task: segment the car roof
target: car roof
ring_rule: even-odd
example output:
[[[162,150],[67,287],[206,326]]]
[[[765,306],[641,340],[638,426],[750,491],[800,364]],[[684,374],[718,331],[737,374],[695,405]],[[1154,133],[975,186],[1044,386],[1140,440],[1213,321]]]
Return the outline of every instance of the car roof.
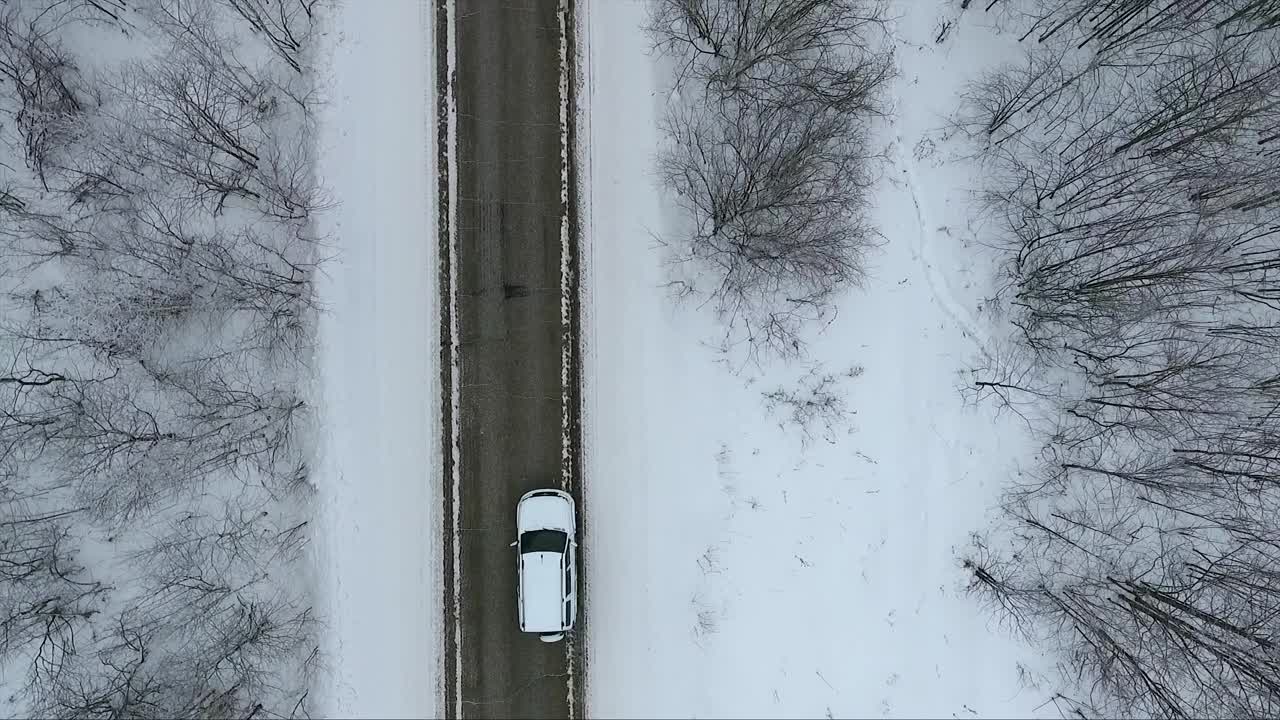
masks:
[[[522,605],[522,630],[529,632],[551,632],[564,630],[564,553],[548,552],[519,554],[521,566],[519,576],[521,585],[520,598]]]

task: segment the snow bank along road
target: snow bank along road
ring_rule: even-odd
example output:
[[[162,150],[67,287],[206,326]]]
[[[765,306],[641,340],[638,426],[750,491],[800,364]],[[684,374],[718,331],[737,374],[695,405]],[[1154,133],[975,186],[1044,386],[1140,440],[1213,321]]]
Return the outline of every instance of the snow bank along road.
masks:
[[[444,175],[442,292],[450,306],[443,331],[445,389],[452,390],[445,425],[445,713],[454,717],[568,717],[582,706],[572,698],[582,687],[571,678],[573,641],[549,645],[518,631],[513,550],[514,507],[521,494],[538,487],[571,485],[562,470],[564,428],[577,414],[562,398],[576,373],[565,373],[562,352],[569,324],[562,319],[562,292],[572,298],[572,288],[562,288],[565,235],[570,207],[561,185],[568,162],[563,160],[566,78],[568,0],[436,0],[442,73],[439,77],[445,133],[440,167]]]

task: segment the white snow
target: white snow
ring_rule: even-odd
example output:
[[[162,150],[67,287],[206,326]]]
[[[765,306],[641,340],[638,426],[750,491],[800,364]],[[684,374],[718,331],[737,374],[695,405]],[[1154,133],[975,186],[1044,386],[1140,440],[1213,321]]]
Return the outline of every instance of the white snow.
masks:
[[[842,382],[855,417],[833,444],[819,439],[802,448],[793,429],[779,428],[763,403],[761,392],[795,385],[811,368],[805,364],[736,375],[701,342],[716,337],[707,311],[672,303],[662,286],[667,279],[653,238],[672,214],[654,183],[655,118],[663,104],[662,82],[643,33],[643,1],[589,2],[580,23],[586,58],[580,156],[589,211],[584,219],[585,392],[584,428],[589,608],[588,703],[592,716],[801,716],[1006,717],[1057,714],[1044,692],[1019,681],[1019,663],[1039,674],[1044,662],[1006,636],[964,592],[958,557],[1019,461],[1034,454],[1016,420],[965,406],[958,392],[964,369],[992,331],[979,306],[990,282],[969,192],[978,186],[971,167],[945,156],[958,150],[939,132],[966,78],[1010,54],[1013,42],[982,26],[981,10],[970,10],[937,46],[938,22],[957,4],[940,0],[903,0],[894,9],[901,78],[892,91],[898,114],[882,141],[890,159],[873,203],[886,244],[875,254],[867,287],[850,292],[835,323],[812,345],[812,359],[823,374],[863,367],[862,375]]]
[[[332,52],[319,165],[322,180],[337,201],[323,225],[336,254],[319,289],[328,311],[320,322],[321,459],[314,475],[323,500],[317,554],[328,596],[326,664],[331,674],[329,694],[320,705],[322,716],[369,717],[429,717],[436,714],[441,603],[439,535],[442,481],[440,460],[439,307],[437,283],[434,86],[431,4],[417,0],[348,1],[336,9],[325,30]]]
[[[457,296],[451,292],[448,302],[448,318],[450,333],[449,361],[451,365],[449,399],[451,406],[450,440],[452,458],[450,482],[452,540],[451,545],[452,576],[451,607],[445,609],[452,617],[455,677],[451,695],[455,700],[454,717],[462,717],[463,697],[462,672],[463,627],[460,618],[462,578],[457,569],[461,568],[461,503],[461,469],[458,460],[461,456],[461,370]],[[454,87],[457,55],[456,2],[447,0],[445,33],[447,73],[445,104],[448,185],[447,192],[449,206],[447,210],[450,249],[448,261],[449,288],[458,288],[457,217],[458,186],[457,127],[457,101]],[[450,693],[442,686],[445,678],[441,677],[441,697]]]
[[[570,154],[569,140],[570,114],[569,91],[572,80],[569,53],[569,13],[568,0],[560,0],[557,16],[559,35],[559,110],[562,207],[568,209],[570,201]],[[561,465],[562,471],[561,486],[569,490],[578,479],[572,476],[575,470],[571,425],[573,396],[568,391],[574,379],[572,371],[573,351],[578,339],[569,337],[561,343]],[[562,330],[571,327],[574,289],[571,260],[571,235],[569,212],[561,212],[560,222],[561,264],[560,270],[561,304],[560,312]],[[567,659],[566,704],[570,718],[576,716],[575,666],[577,658],[571,652]]]

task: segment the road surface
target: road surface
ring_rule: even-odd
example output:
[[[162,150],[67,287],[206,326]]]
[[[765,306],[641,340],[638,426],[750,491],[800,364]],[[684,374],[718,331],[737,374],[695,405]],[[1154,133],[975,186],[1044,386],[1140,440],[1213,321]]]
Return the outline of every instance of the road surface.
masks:
[[[459,480],[456,494],[446,473],[446,709],[451,716],[537,718],[571,716],[571,693],[582,688],[570,680],[572,642],[546,644],[517,630],[514,550],[514,507],[520,495],[535,488],[562,486],[562,347],[566,332],[561,315],[561,219],[571,210],[561,199],[561,11],[559,0],[457,0],[453,23],[455,33],[456,163],[454,267],[450,289],[456,313],[457,377],[449,380],[459,388],[458,452],[445,459],[447,471],[456,463]],[[460,647],[452,642],[460,625]]]

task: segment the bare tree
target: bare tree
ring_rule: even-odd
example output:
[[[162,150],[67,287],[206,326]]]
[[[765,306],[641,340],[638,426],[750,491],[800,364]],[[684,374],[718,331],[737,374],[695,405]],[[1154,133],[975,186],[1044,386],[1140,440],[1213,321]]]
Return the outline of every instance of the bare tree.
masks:
[[[89,631],[91,618],[102,611],[109,588],[92,579],[77,559],[69,527],[81,510],[75,509],[33,514],[29,507],[36,498],[21,494],[16,488],[18,478],[10,476],[0,482],[0,661],[11,667],[15,658],[27,657],[26,683],[47,684],[59,676]]]
[[[1044,448],[1036,466],[1005,494],[1003,519],[966,563],[975,589],[1022,634],[1060,654],[1084,706],[1103,716],[1268,717],[1280,712],[1280,663],[1273,644],[1280,612],[1275,514],[1280,507],[1280,463],[1274,438],[1280,437],[1280,354],[1274,341],[1280,322],[1280,292],[1274,271],[1280,258],[1280,198],[1273,189],[1276,166],[1269,146],[1280,118],[1280,39],[1265,3],[1241,0],[1217,3],[1096,2],[1068,0],[1054,4],[1000,3],[1038,44],[1023,64],[994,71],[970,89],[957,124],[974,138],[989,172],[985,207],[1003,222],[1005,301],[1018,351],[976,371],[974,391],[1006,404],[1033,399],[1050,419],[1033,427]]]
[[[306,454],[296,432],[309,410],[297,387],[313,337],[315,268],[322,262],[309,220],[327,202],[312,173],[312,95],[298,65],[316,4],[150,2],[135,5],[103,0],[9,4],[0,20],[0,111],[14,115],[6,140],[26,149],[29,170],[8,167],[0,200],[0,259],[6,267],[0,340],[0,666],[31,716],[120,718],[288,717],[305,714],[309,674],[315,666],[317,621],[305,588],[292,582],[308,539]],[[156,45],[156,54],[116,68],[84,64],[77,34],[119,30]]]
[[[262,197],[254,181],[265,139],[260,125],[263,116],[274,112],[275,101],[268,86],[253,78],[246,69],[220,64],[203,56],[182,54],[159,67],[135,66],[124,75],[113,91],[131,100],[114,119],[117,123],[106,142],[126,150],[136,168],[155,167],[189,183],[194,197],[219,213],[232,195],[254,202]]]
[[[885,8],[867,2],[739,2],[732,0],[657,3],[649,29],[656,47],[679,63],[675,94],[662,125],[667,144],[659,154],[659,172],[693,225],[687,237],[668,239],[677,261],[710,280],[707,288],[697,279],[685,285],[711,302],[727,324],[726,346],[745,340],[751,350],[793,357],[802,353],[801,329],[830,316],[834,294],[861,278],[861,261],[874,236],[864,217],[873,159],[866,142],[869,120],[881,112],[880,91],[890,74],[891,61],[872,48]]]
[[[869,181],[860,163],[868,160],[859,148],[851,147],[850,138],[855,136],[848,116],[748,101],[701,108],[679,107],[669,114],[663,126],[674,146],[660,158],[660,175],[696,224],[688,242],[688,259],[716,271],[710,295],[731,324],[745,323],[749,339],[784,355],[798,350],[801,323],[824,315],[834,291],[861,278],[860,262],[869,242],[870,230],[862,224],[863,197]]]
[[[47,190],[46,167],[53,155],[66,147],[74,134],[83,103],[91,100],[85,97],[77,68],[69,55],[31,21],[24,21],[18,9],[11,6],[0,13],[0,74],[12,87],[18,103],[15,112],[15,120],[24,143],[27,164]]]
[[[776,97],[799,97],[820,106],[858,115],[878,114],[880,85],[889,78],[892,66],[889,59],[874,52],[888,10],[880,0],[818,0],[749,2],[742,0],[661,0],[655,4],[649,28],[655,47],[682,62],[676,85],[683,87],[705,86],[712,94],[724,97],[747,97],[766,102]]]
[[[313,19],[318,0],[224,0],[254,31],[268,40],[273,51],[296,72],[303,72],[299,58]]]

